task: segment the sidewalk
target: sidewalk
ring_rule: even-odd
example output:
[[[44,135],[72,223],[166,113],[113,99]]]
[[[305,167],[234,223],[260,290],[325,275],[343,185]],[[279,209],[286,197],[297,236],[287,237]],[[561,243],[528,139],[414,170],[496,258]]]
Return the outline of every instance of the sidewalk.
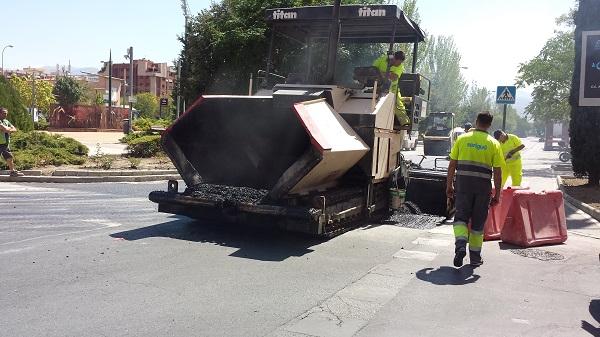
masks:
[[[600,271],[598,259],[598,240],[572,235],[565,245],[542,247],[534,249],[514,249],[497,242],[489,242],[484,245],[485,264],[476,270],[468,266],[457,269],[450,267],[453,255],[451,247],[441,250],[437,258],[415,273],[415,277],[402,288],[397,296],[373,317],[355,336],[359,337],[442,336],[562,336],[569,337],[599,336],[600,326],[598,307],[600,295]]]
[[[600,265],[598,260],[600,251],[600,224],[586,214],[566,204],[567,223],[570,237],[564,245],[545,246],[533,249],[514,249],[499,242],[485,242],[483,252],[485,262],[483,266],[474,270],[467,266],[457,270],[451,267],[453,254],[452,246],[440,251],[435,260],[417,272],[414,278],[381,310],[355,336],[570,336],[600,336]],[[543,144],[528,140],[523,154],[524,180],[532,190],[537,191],[557,189],[556,175],[571,173],[553,171],[550,166],[559,162],[557,151],[542,151]]]
[[[100,147],[103,154],[112,155],[121,155],[126,153],[126,145],[119,142],[119,139],[125,136],[122,132],[50,132],[53,134],[58,134],[67,137],[73,138],[88,147],[90,156],[96,154],[97,148],[97,144],[100,144]]]
[[[484,266],[474,269],[468,265],[456,270],[452,265],[454,239],[451,226],[446,225],[430,230],[411,230],[417,238],[391,257],[388,263],[374,267],[369,273],[273,332],[269,337],[346,336],[366,337],[381,336],[399,337],[430,336],[458,337],[467,336],[563,336],[568,337],[600,336],[600,262],[600,224],[583,212],[566,205],[569,238],[565,244],[525,249],[510,246],[497,241],[485,242],[483,248]],[[556,174],[570,174],[567,172],[555,172],[549,167],[558,161],[558,152],[542,152],[543,144],[528,139],[524,155],[524,180],[533,191],[556,190]]]

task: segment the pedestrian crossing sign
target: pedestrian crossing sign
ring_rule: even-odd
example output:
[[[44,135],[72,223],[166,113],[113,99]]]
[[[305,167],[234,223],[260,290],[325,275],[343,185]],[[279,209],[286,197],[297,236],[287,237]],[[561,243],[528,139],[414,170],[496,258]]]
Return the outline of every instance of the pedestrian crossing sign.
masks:
[[[496,95],[497,93],[496,102],[498,104],[515,104],[516,96],[516,87],[514,86],[498,86],[497,88]]]

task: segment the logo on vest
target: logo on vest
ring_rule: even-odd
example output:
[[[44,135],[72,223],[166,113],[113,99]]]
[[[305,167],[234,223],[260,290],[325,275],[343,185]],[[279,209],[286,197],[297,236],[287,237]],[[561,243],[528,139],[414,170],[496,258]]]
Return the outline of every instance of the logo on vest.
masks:
[[[485,145],[478,144],[474,143],[467,143],[467,145],[469,148],[473,148],[477,150],[487,150],[487,146]]]
[[[295,12],[286,12],[282,10],[277,10],[273,12],[273,19],[275,20],[279,20],[286,19],[284,20],[293,19],[297,19],[297,13]]]
[[[369,7],[363,7],[358,10],[358,16],[361,17],[382,17],[386,16],[386,10],[384,9],[372,9]]]

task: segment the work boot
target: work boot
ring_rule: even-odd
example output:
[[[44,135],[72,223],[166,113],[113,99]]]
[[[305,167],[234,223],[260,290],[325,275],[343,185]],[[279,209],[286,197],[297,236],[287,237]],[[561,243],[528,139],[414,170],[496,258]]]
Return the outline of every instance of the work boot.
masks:
[[[470,261],[470,265],[474,267],[477,267],[482,265],[484,261],[483,260],[481,256],[481,253],[477,251],[473,251],[471,250],[469,251]]]
[[[16,170],[11,170],[13,171],[10,171],[9,175],[12,177],[21,177],[25,175],[21,172]]]
[[[460,267],[463,265],[463,260],[466,255],[466,248],[464,247],[456,247],[455,251],[455,255],[453,263],[455,267],[459,268]]]

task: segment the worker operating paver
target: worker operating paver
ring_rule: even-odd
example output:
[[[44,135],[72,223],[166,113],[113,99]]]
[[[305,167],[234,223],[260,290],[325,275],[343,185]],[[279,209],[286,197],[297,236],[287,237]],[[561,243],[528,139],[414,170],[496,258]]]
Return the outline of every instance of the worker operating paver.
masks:
[[[484,227],[488,214],[489,207],[499,202],[501,188],[496,189],[495,194],[491,199],[491,180],[493,176],[494,186],[501,186],[501,169],[504,164],[503,155],[499,142],[487,133],[494,117],[488,112],[480,112],[477,117],[475,129],[459,137],[452,148],[450,155],[450,163],[448,168],[447,189],[447,197],[455,200],[456,213],[454,222],[455,248],[454,267],[462,266],[468,244],[470,264],[474,266],[482,265],[483,261],[481,254]],[[467,224],[471,224],[470,231]]]
[[[512,186],[521,186],[522,180],[522,163],[520,151],[522,151],[525,147],[519,137],[513,134],[508,134],[501,130],[496,130],[494,133],[494,138],[500,142],[504,156],[506,165],[502,169],[502,186],[505,186],[509,176],[510,177]]]
[[[395,114],[401,125],[405,126],[410,124],[410,120],[407,115],[406,110],[401,98],[401,94],[398,88],[398,82],[404,71],[404,67],[403,63],[405,60],[405,54],[401,50],[394,53],[393,57],[389,57],[388,55],[384,55],[375,60],[373,64],[381,73],[384,78],[388,70],[388,63],[389,65],[389,75],[388,77],[391,82],[390,89],[390,93],[397,93],[396,101]]]

